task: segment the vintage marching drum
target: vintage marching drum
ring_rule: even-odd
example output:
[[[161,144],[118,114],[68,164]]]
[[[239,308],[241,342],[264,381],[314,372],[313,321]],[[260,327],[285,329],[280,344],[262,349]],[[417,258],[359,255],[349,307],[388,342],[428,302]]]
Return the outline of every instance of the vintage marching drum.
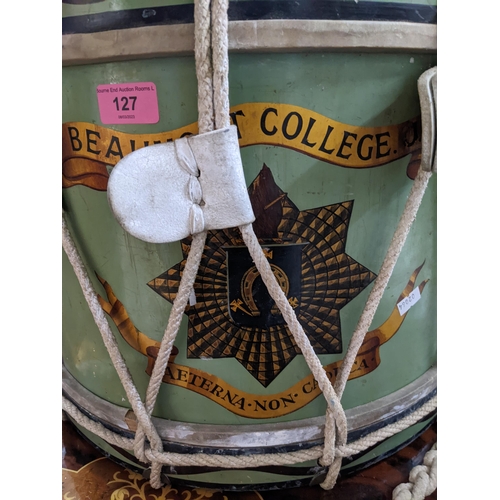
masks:
[[[331,380],[335,379],[353,332],[381,266],[421,161],[422,135],[417,79],[436,63],[436,2],[404,3],[396,1],[245,1],[229,2],[229,52],[230,117],[237,130],[246,183],[256,219],[253,226],[275,276]],[[117,162],[136,149],[197,134],[197,84],[194,59],[193,4],[182,0],[63,1],[63,205],[66,220],[136,386],[144,395],[184,268],[192,238],[166,244],[147,243],[128,234],[115,219],[107,198],[108,178]],[[306,449],[322,443],[326,403],[283,318],[269,295],[237,229],[209,231],[196,281],[165,373],[153,417],[165,450],[190,453],[202,451],[235,456]],[[436,180],[433,176],[369,331],[356,358],[342,401],[348,420],[349,442],[402,419],[436,395]],[[63,395],[85,415],[124,436],[133,436],[138,423],[68,260],[63,255]],[[298,464],[233,470],[203,466],[163,467],[170,480],[225,489],[263,489],[319,482],[326,470],[315,460]],[[419,422],[342,463],[344,475],[386,457],[421,433],[433,420],[433,412]],[[81,433],[116,460],[147,475],[147,465],[128,452],[80,427]]]

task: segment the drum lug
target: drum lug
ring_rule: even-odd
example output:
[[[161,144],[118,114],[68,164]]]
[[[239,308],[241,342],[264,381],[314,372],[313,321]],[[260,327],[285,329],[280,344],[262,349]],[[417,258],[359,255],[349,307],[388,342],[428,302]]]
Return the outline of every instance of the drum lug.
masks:
[[[146,480],[149,480],[151,475],[151,469],[149,468],[145,468],[147,469],[143,469],[141,475],[142,473],[142,477]]]
[[[422,74],[419,78],[417,83],[421,109],[422,133],[421,167],[423,171],[428,171],[436,172],[437,168],[437,67],[433,67]]]
[[[328,467],[316,467],[317,471],[311,479],[309,486],[313,486],[321,484],[325,479],[328,471]]]
[[[164,473],[162,473],[160,477],[161,477],[161,481],[165,487],[171,484],[171,481],[169,476]]]

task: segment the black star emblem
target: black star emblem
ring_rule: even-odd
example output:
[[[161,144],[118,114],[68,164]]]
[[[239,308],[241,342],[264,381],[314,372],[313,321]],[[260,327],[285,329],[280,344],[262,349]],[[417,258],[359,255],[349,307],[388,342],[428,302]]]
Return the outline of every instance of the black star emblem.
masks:
[[[317,354],[333,354],[343,352],[339,311],[373,281],[377,276],[344,252],[354,200],[301,211],[276,184],[268,167],[265,165],[248,190],[257,220],[252,224],[277,279],[296,313]],[[185,309],[189,319],[188,336],[188,358],[221,358],[234,357],[266,388],[296,355],[300,353],[284,321],[262,283],[237,229],[209,231],[194,288],[197,303]],[[148,283],[151,288],[171,303],[175,299],[191,241],[189,237],[181,242],[184,260]]]

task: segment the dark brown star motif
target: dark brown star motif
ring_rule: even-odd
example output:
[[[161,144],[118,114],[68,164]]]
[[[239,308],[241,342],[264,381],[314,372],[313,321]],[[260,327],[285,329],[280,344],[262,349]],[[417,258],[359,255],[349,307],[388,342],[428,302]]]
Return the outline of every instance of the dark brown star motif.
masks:
[[[256,218],[253,227],[275,274],[317,354],[333,354],[343,352],[339,311],[373,281],[377,276],[344,252],[354,200],[300,211],[275,182],[269,168],[265,165],[249,188],[249,193]],[[266,388],[300,351],[296,345],[281,315],[266,290],[241,239],[238,229],[209,231],[194,288],[197,303],[185,309],[189,319],[188,336],[188,358],[221,358],[234,357]],[[184,260],[148,283],[150,287],[171,303],[177,292],[191,241],[189,237],[181,242]]]

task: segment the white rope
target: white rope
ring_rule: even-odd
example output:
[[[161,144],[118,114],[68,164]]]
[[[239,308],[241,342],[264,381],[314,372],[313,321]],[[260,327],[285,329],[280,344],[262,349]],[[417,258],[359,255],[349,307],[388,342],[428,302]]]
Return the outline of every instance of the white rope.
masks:
[[[203,232],[193,236],[191,247],[181,279],[180,285],[172,307],[167,326],[165,330],[147,389],[145,404],[147,413],[150,418],[154,408],[171,351],[179,330],[184,312],[195,281],[205,244],[207,232]],[[195,49],[196,69],[198,84],[198,119],[199,133],[205,133],[214,130],[213,82],[214,84],[212,61],[210,0],[200,0],[195,3]],[[143,429],[140,425],[135,437],[134,453],[145,462],[145,434]],[[150,482],[154,488],[162,487],[161,476],[162,464],[152,459]],[[217,47],[224,43],[223,25],[214,39],[220,59],[220,53],[225,50]],[[226,24],[226,34],[225,51],[227,59],[227,21]],[[219,80],[218,89],[224,83]],[[216,116],[220,119],[220,110]],[[163,450],[155,449],[157,453]]]
[[[210,0],[195,0],[194,5],[195,41],[195,57],[198,88],[198,122],[199,134],[209,132],[213,130],[214,122],[213,97],[213,76],[211,50],[211,39],[210,28],[211,24],[210,7]]]
[[[114,365],[119,375],[133,409],[139,421],[145,421],[144,427],[150,431],[153,438],[156,431],[151,421],[149,412],[145,409],[140,400],[124,362],[118,350],[113,348],[116,343],[81,259],[63,218],[63,246],[79,280],[83,293],[100,331]],[[164,453],[156,440],[153,450],[147,442],[143,446],[143,452],[138,458],[142,461],[167,465],[206,465],[231,468],[242,468],[250,466],[279,465],[299,463],[309,460],[324,457],[324,447],[320,446],[291,453],[255,455],[249,457],[223,457],[219,455],[197,454],[192,456],[183,454]],[[352,456],[411,426],[435,410],[437,403],[435,397],[413,413],[397,422],[372,433],[352,443],[337,446],[334,451],[334,460],[340,461],[342,457]],[[134,440],[116,434],[87,417],[65,398],[63,398],[63,410],[73,418],[76,422],[108,442],[135,452]],[[264,268],[268,260],[261,261],[256,250],[256,239],[247,227],[242,227],[243,233],[251,252],[255,254],[256,264],[261,268],[264,277],[269,278]],[[303,338],[298,337],[298,343],[308,355],[307,360],[312,364],[312,370],[318,371],[314,364],[316,356],[311,353]],[[275,299],[283,308],[283,313],[288,316],[290,312],[281,302],[283,297],[276,296],[276,289],[271,283],[270,287]],[[324,391],[328,394],[333,390],[330,383]],[[322,377],[318,377],[318,383],[324,384]],[[334,405],[332,409],[341,408],[340,404]],[[293,324],[293,318],[286,318]],[[193,253],[194,260],[199,257]],[[331,397],[336,398],[333,391]],[[124,368],[119,364],[123,363]],[[167,349],[163,352],[168,353]]]
[[[140,416],[154,428],[150,418],[138,396],[134,397],[135,388],[118,348],[114,349],[116,342],[98,300],[97,296],[74,242],[63,218],[63,247],[74,270],[93,316],[104,340],[116,369],[119,373],[121,379],[128,397],[137,416]],[[361,448],[351,443],[345,446],[339,445],[335,453],[336,456],[349,456],[360,452],[376,443],[379,439],[386,439],[395,433],[405,429],[436,409],[436,399],[435,397],[415,412],[392,425],[370,434],[359,441]],[[264,268],[268,260],[264,258],[265,263],[261,261],[255,249],[255,235],[250,232],[248,227],[243,226],[242,230],[250,251],[255,254],[256,264],[261,268],[266,280],[270,279]],[[308,355],[308,359],[312,366],[312,370],[317,371],[314,351],[310,352],[307,338],[304,334],[303,338],[298,338],[299,345]],[[283,308],[284,314],[288,316],[291,312],[282,304],[283,298],[276,294],[276,290],[271,283],[270,288],[277,301]],[[319,375],[318,383],[325,384],[324,379]],[[331,384],[324,390],[328,394],[331,390]],[[124,369],[119,365],[120,361],[125,365]],[[286,318],[293,324],[293,318]],[[193,252],[193,258],[198,258]],[[136,408],[132,402],[136,402]],[[333,392],[332,397],[336,397]]]
[[[63,214],[62,221],[62,241],[65,252],[75,272],[90,310],[97,325],[116,371],[124,388],[125,392],[139,423],[144,430],[150,442],[158,451],[162,449],[162,442],[149,416],[146,411],[129,371],[121,354],[118,345],[105,316],[104,311],[100,305],[95,290],[74,242],[68,229]]]
[[[194,235],[184,271],[183,271],[179,288],[172,307],[167,326],[162,339],[157,357],[147,389],[145,402],[146,412],[150,417],[154,408],[171,351],[180,326],[188,299],[194,284],[205,243],[206,237],[206,232]],[[141,425],[136,434],[134,450],[144,461],[145,434]],[[161,464],[153,462],[150,482],[156,488],[161,488]],[[155,451],[163,451],[159,449]]]
[[[283,316],[295,341],[303,355],[326,400],[328,407],[326,412],[324,453],[321,461],[322,465],[332,466],[328,477],[326,487],[331,482],[331,478],[334,474],[333,484],[327,490],[333,486],[341,465],[341,457],[335,458],[335,452],[336,440],[338,447],[345,445],[347,440],[347,422],[345,414],[339,399],[321,363],[285,295],[278,283],[267,259],[264,254],[251,225],[240,226],[243,239],[270,295],[275,302]]]
[[[188,453],[157,452],[146,444],[145,451],[146,460],[155,461],[165,465],[176,466],[201,466],[220,467],[232,469],[242,469],[250,467],[255,467],[279,465],[291,465],[321,458],[323,454],[323,446],[317,446],[292,452],[280,453],[269,453],[232,456],[215,454],[197,453],[192,454]],[[437,406],[437,398],[434,397],[410,414],[396,422],[375,431],[355,441],[335,448],[335,456],[340,459],[356,455],[395,435],[422,420],[435,410]],[[101,424],[83,414],[73,403],[63,397],[62,402],[63,410],[78,424],[109,443],[127,450],[134,450],[134,439],[125,437],[108,429]]]
[[[228,57],[228,17],[227,13],[229,0],[212,0],[212,52],[214,104],[215,126],[216,129],[224,128],[230,125],[229,112],[229,93],[228,70],[229,66]]]
[[[408,483],[403,483],[397,486],[393,491],[392,500],[423,500],[437,489],[437,443],[424,455],[423,465],[416,466],[411,470]]]
[[[335,383],[336,392],[341,396],[343,393],[354,361],[367,333],[400,254],[417,213],[426,190],[432,172],[425,172],[420,169],[413,183],[402,215],[400,219],[378,275],[352,337]]]
[[[397,230],[350,344],[334,388],[331,384],[303,329],[277,281],[250,224],[240,227],[243,238],[268,290],[281,312],[327,402],[324,447],[319,447],[322,465],[330,466],[327,476],[321,487],[331,489],[334,485],[341,466],[341,452],[347,444],[347,422],[340,400],[354,360],[372,320],[422,199],[430,173],[418,173]],[[178,454],[164,453],[161,440],[152,422],[151,418],[171,350],[179,329],[183,313],[197,273],[206,238],[206,233],[195,234],[182,276],[180,285],[164,335],[143,404],[119,350],[92,285],[65,224],[63,216],[63,245],[78,278],[87,301],[138,421],[138,430],[131,448],[140,460],[152,462],[150,483],[155,488],[161,487],[161,464],[180,465],[176,462]],[[199,132],[203,133],[229,125],[227,31],[227,16],[228,0],[213,0],[210,13],[210,0],[196,0],[195,5],[195,52],[198,87]],[[255,466],[255,461],[263,460],[264,455],[245,457],[223,457],[216,455],[196,454],[204,463],[231,468],[240,468],[248,465],[234,465],[248,462]],[[271,454],[272,464],[293,463],[311,459],[287,453],[283,454]],[[94,421],[79,416],[80,420],[111,439],[110,431],[101,429]],[[277,462],[283,455],[285,462]],[[185,461],[190,455],[181,455]],[[191,465],[192,458],[187,459]]]

